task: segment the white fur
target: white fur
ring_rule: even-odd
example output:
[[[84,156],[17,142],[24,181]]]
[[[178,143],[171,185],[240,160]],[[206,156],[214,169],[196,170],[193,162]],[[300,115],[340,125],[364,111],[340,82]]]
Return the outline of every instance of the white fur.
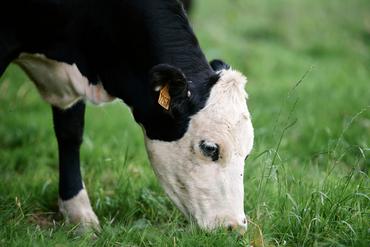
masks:
[[[188,216],[196,219],[200,226],[207,229],[211,229],[220,225],[230,225],[246,229],[244,209],[244,188],[243,183],[244,159],[251,151],[253,144],[253,129],[246,101],[247,94],[244,89],[246,78],[239,72],[232,70],[223,70],[219,80],[212,89],[205,107],[191,118],[188,130],[182,138],[173,142],[165,142],[146,138],[146,144],[149,156],[154,170],[165,190],[180,210]],[[200,140],[216,143],[220,146],[220,159],[214,163],[209,157],[205,157],[199,147]]]
[[[93,210],[90,204],[90,201],[87,193],[85,189],[82,189],[77,195],[72,198],[68,200],[63,200],[59,199],[59,209],[66,219],[67,223],[80,224],[81,229],[93,228],[99,230],[99,223],[98,219]]]
[[[47,58],[41,54],[32,54],[22,53],[19,58],[14,61],[17,64],[25,71],[34,82],[40,94],[44,100],[53,105],[63,109],[69,108],[71,106],[81,99],[90,101],[95,104],[113,101],[114,97],[111,96],[106,92],[101,84],[93,85],[89,84],[87,78],[82,75],[75,64],[70,65],[70,64],[55,61]]]

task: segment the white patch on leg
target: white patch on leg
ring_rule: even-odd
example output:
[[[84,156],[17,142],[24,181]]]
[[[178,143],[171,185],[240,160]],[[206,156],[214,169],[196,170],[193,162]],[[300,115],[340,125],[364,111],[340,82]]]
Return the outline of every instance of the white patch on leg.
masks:
[[[87,193],[85,189],[82,189],[77,195],[72,198],[68,200],[63,200],[59,199],[59,209],[66,219],[67,223],[80,224],[82,229],[89,228],[93,228],[97,230],[100,229],[99,225],[99,221],[91,206],[89,198]]]
[[[22,68],[34,82],[42,98],[49,103],[62,109],[66,109],[70,107],[80,100],[87,100],[95,104],[98,104],[113,101],[115,98],[109,95],[104,89],[101,83],[94,85],[90,84],[87,78],[81,74],[76,65],[77,64],[69,64],[49,59],[41,54],[32,54],[22,53],[14,62]]]

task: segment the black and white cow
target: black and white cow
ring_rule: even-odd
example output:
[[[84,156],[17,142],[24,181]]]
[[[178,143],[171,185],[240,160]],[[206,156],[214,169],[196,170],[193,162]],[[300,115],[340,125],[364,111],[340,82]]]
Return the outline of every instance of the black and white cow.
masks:
[[[79,156],[84,124],[85,99],[94,103],[109,102],[116,98],[121,99],[131,107],[135,119],[143,128],[149,158],[156,174],[169,197],[186,216],[195,220],[202,228],[211,229],[221,225],[245,229],[247,224],[244,212],[244,191],[243,182],[244,160],[251,151],[253,143],[253,129],[246,101],[247,96],[244,89],[247,78],[219,60],[208,63],[191,28],[181,4],[175,0],[3,0],[0,4],[0,76],[11,61],[18,64],[34,82],[43,99],[52,105],[54,126],[59,148],[59,206],[66,219],[85,227],[99,228],[99,222],[92,208],[81,177]]]

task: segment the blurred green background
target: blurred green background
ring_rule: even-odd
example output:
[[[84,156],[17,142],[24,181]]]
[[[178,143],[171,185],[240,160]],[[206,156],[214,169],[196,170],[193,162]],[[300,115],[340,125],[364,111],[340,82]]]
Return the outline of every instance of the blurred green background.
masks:
[[[197,0],[194,5],[191,21],[202,48],[209,60],[219,57],[248,76],[248,82],[246,89],[249,95],[248,106],[252,114],[255,131],[255,147],[245,166],[245,210],[251,221],[247,235],[239,238],[220,229],[212,233],[203,232],[184,218],[164,194],[152,171],[145,152],[141,130],[134,121],[127,107],[118,102],[101,107],[89,106],[87,110],[85,131],[81,157],[84,180],[94,207],[104,229],[97,239],[75,235],[72,226],[65,225],[57,211],[58,188],[57,148],[52,127],[50,107],[41,100],[33,84],[16,65],[11,65],[0,80],[0,246],[272,246],[369,246],[370,213],[368,169],[370,165],[370,3],[366,0],[341,1],[335,0]]]

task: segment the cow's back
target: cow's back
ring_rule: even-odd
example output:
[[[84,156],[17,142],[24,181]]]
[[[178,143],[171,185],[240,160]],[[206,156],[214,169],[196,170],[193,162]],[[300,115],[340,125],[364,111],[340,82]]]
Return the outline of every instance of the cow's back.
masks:
[[[48,0],[6,0],[0,2],[1,15],[0,16],[0,76],[8,64],[19,55],[20,52],[33,52],[52,43],[51,41],[58,39],[58,33],[60,34],[66,27],[68,16],[65,6],[64,1]]]

